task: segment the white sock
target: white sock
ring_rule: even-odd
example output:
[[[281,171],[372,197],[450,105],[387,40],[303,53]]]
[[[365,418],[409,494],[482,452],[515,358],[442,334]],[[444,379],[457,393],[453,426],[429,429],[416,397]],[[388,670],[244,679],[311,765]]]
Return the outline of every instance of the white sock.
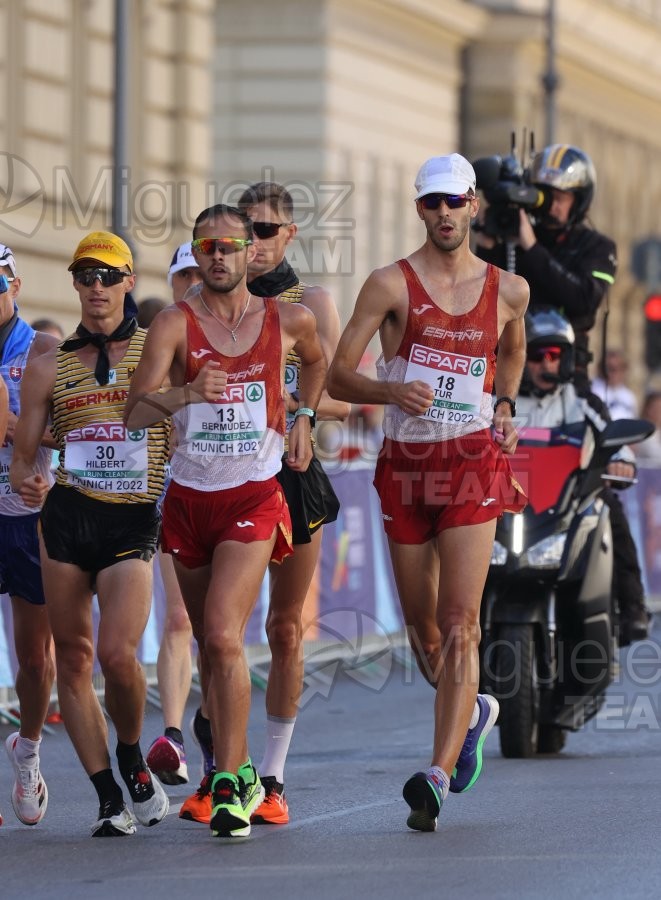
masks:
[[[443,801],[447,798],[449,791],[450,777],[444,770],[437,766],[431,766],[426,770],[426,775],[432,777],[434,782],[440,787]]]
[[[15,751],[16,755],[19,760],[25,760],[31,758],[38,754],[41,741],[41,738],[36,741],[23,737],[19,735],[15,745]]]
[[[296,718],[280,718],[275,716],[267,715],[266,741],[264,755],[262,762],[258,769],[260,775],[275,777],[278,782],[284,783],[284,768],[295,724]]]
[[[478,723],[480,712],[480,708],[477,700],[476,700],[471,719],[469,725],[469,729],[475,728]]]

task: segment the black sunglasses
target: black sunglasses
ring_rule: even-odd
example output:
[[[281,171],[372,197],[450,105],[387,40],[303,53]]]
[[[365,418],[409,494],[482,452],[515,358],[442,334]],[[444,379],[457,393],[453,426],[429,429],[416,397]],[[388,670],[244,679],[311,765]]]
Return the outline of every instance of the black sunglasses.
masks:
[[[104,288],[117,285],[122,282],[124,277],[128,277],[133,273],[126,273],[114,268],[94,267],[87,267],[78,269],[73,271],[74,280],[86,287],[91,287],[98,279]]]
[[[260,239],[266,239],[274,237],[278,233],[280,228],[292,224],[291,222],[276,223],[264,222],[253,222],[252,225],[254,234]]]
[[[465,207],[473,198],[471,195],[463,194],[431,193],[420,198],[420,202],[424,209],[431,210],[437,210],[444,201],[449,209],[459,209]]]

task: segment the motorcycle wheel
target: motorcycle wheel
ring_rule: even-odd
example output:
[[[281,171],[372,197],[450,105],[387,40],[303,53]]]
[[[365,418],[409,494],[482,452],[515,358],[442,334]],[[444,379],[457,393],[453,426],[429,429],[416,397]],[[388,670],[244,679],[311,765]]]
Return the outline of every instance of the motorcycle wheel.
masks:
[[[539,728],[540,692],[537,665],[537,657],[533,626],[528,624],[506,625],[499,630],[496,666],[495,692],[500,704],[499,724],[501,752],[505,758],[528,758],[534,756],[538,750]]]
[[[564,730],[552,725],[539,725],[537,753],[546,754],[555,754],[560,752],[565,745],[566,733]]]

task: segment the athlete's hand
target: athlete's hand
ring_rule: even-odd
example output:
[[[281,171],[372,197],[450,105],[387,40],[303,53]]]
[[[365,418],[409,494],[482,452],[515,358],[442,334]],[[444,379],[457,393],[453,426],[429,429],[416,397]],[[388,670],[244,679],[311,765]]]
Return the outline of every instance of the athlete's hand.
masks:
[[[501,408],[507,404],[500,404],[494,413],[493,421],[494,429],[494,439],[504,454],[513,454],[516,449],[519,436],[509,410],[506,412],[500,412]]]
[[[50,487],[48,482],[41,474],[35,474],[25,479],[18,491],[19,495],[26,506],[33,508],[38,508],[42,506]]]
[[[292,470],[302,472],[307,470],[312,459],[313,453],[312,444],[310,436],[310,416],[302,415],[296,418],[289,432],[288,439],[288,447],[287,464]]]
[[[227,387],[228,376],[226,372],[221,369],[219,361],[210,360],[204,364],[195,378],[189,385],[189,387],[193,395],[192,402],[204,402],[215,403],[219,402]]]
[[[434,397],[434,393],[431,387],[423,381],[416,380],[402,384],[391,384],[391,388],[393,395],[393,401],[403,412],[413,416],[420,416],[432,405]]]

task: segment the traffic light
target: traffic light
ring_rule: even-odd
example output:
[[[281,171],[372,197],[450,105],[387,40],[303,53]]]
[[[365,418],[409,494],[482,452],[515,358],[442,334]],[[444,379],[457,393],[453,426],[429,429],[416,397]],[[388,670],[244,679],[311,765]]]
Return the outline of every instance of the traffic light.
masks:
[[[645,359],[646,365],[650,372],[661,371],[661,291],[649,295],[644,304],[645,322]]]

